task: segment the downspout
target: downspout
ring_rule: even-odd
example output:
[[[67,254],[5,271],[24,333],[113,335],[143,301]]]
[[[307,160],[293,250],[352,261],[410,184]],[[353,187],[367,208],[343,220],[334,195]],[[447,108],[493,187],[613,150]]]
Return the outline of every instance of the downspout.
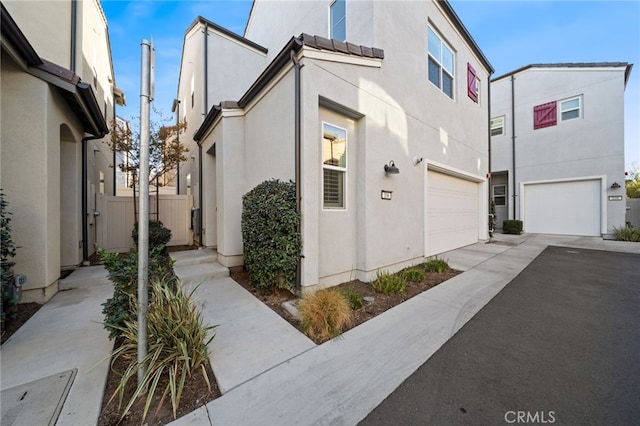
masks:
[[[77,0],[71,0],[71,29],[70,52],[70,70],[75,73],[76,69],[76,57],[77,21]]]
[[[298,234],[301,235],[301,224],[302,220],[301,205],[301,69],[304,65],[300,64],[296,57],[294,50],[290,50],[290,57],[294,64],[294,76],[295,80],[294,95],[294,130],[295,160],[295,186],[296,210],[300,218],[297,229]],[[296,271],[296,291],[299,296],[301,293],[301,262],[302,256],[299,256]]]
[[[491,89],[490,91],[491,83],[491,74],[489,74],[487,80],[487,92],[488,114],[488,202],[489,214],[491,214],[491,205],[492,201],[491,190],[492,173],[491,140],[492,137],[491,132]],[[491,229],[493,226],[493,222],[495,216],[492,220]],[[490,232],[490,238],[494,235]]]
[[[516,220],[516,165],[516,147],[515,142],[516,138],[515,123],[515,79],[513,75],[511,77],[511,113],[512,121],[511,125],[512,131],[512,182],[513,187],[512,190],[513,204],[512,202],[513,219]]]
[[[101,139],[107,134],[105,133],[101,133],[95,136],[90,136],[82,138],[82,210],[82,240],[83,260],[83,264],[88,264],[89,260],[88,249],[88,205],[88,197],[87,193],[88,187],[87,183],[88,175],[87,152],[87,141]]]
[[[113,196],[116,196],[117,190],[117,186],[116,182],[117,172],[116,174],[117,164],[116,166],[117,159],[115,145],[113,145]],[[115,94],[113,97],[113,116],[112,114],[113,120],[113,130],[115,133],[116,119],[116,107]]]

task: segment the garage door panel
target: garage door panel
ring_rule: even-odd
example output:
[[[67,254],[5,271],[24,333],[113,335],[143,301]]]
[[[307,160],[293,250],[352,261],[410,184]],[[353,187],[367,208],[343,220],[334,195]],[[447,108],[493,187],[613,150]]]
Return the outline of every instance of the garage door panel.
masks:
[[[599,236],[601,224],[601,188],[600,180],[585,180],[581,181],[560,182],[537,184],[525,184],[524,189],[524,228],[526,232],[567,235]]]
[[[428,171],[427,213],[427,256],[433,255],[474,243],[478,241],[478,184],[473,182],[440,173]]]

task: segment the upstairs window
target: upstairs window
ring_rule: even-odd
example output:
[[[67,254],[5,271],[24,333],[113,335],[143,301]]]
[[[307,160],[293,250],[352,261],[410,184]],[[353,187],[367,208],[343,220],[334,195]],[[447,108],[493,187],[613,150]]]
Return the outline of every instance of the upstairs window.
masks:
[[[347,130],[327,123],[323,123],[322,151],[323,185],[323,208],[328,209],[345,209],[345,196],[347,164],[346,150],[347,136]]]
[[[564,121],[581,117],[581,97],[578,96],[570,99],[566,100],[560,102],[560,107],[561,121]]]
[[[346,0],[335,0],[330,6],[330,38],[339,41],[344,42],[346,39]]]
[[[503,135],[504,133],[504,116],[499,116],[501,117],[492,118],[491,121],[491,136],[496,136]]]
[[[453,51],[430,26],[428,29],[428,79],[432,83],[448,96],[453,99],[454,76],[454,69],[455,57]]]

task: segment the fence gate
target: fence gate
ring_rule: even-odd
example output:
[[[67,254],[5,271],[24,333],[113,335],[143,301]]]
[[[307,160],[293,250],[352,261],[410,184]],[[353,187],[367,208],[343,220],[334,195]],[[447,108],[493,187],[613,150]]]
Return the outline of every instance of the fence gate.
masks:
[[[135,217],[134,200],[132,196],[116,196],[100,194],[97,197],[96,207],[100,214],[96,219],[97,246],[104,249],[108,252],[125,252],[134,247],[131,235],[135,221]],[[159,219],[165,227],[171,230],[173,236],[167,246],[186,245],[193,244],[192,232],[190,228],[190,213],[194,198],[190,195],[176,195],[160,194],[158,204],[155,195],[150,196],[149,204],[150,220]],[[155,211],[157,203],[159,212]]]

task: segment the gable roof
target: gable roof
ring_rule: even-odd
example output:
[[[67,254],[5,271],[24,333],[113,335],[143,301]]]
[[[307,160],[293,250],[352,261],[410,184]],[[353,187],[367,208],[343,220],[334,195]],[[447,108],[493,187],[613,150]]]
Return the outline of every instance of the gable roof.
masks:
[[[224,102],[219,105],[214,105],[208,113],[200,127],[194,134],[193,139],[197,142],[202,140],[221,112],[223,108],[243,108],[258,95],[291,59],[291,55],[300,51],[304,46],[311,47],[316,49],[356,56],[384,60],[384,52],[382,49],[357,45],[348,42],[344,43],[318,36],[314,36],[304,33],[297,37],[293,37],[278,54],[261,74],[253,84],[237,102]]]
[[[198,25],[203,24],[214,30],[223,34],[239,42],[267,54],[268,49],[258,44],[223,27],[201,16],[198,16],[187,29],[185,32],[185,37],[192,29]]]
[[[1,20],[0,24],[2,49],[8,51],[14,59],[20,62],[21,67],[28,73],[59,88],[61,94],[73,112],[80,120],[86,133],[94,135],[103,135],[109,132],[108,126],[101,112],[91,85],[81,81],[80,77],[70,70],[48,61],[40,57],[1,2]]]
[[[578,62],[574,63],[545,63],[531,64],[524,66],[495,78],[490,81],[493,82],[516,74],[529,69],[536,68],[605,68],[609,67],[614,68],[626,67],[625,74],[625,85],[627,84],[633,64],[630,64],[626,62]]]

